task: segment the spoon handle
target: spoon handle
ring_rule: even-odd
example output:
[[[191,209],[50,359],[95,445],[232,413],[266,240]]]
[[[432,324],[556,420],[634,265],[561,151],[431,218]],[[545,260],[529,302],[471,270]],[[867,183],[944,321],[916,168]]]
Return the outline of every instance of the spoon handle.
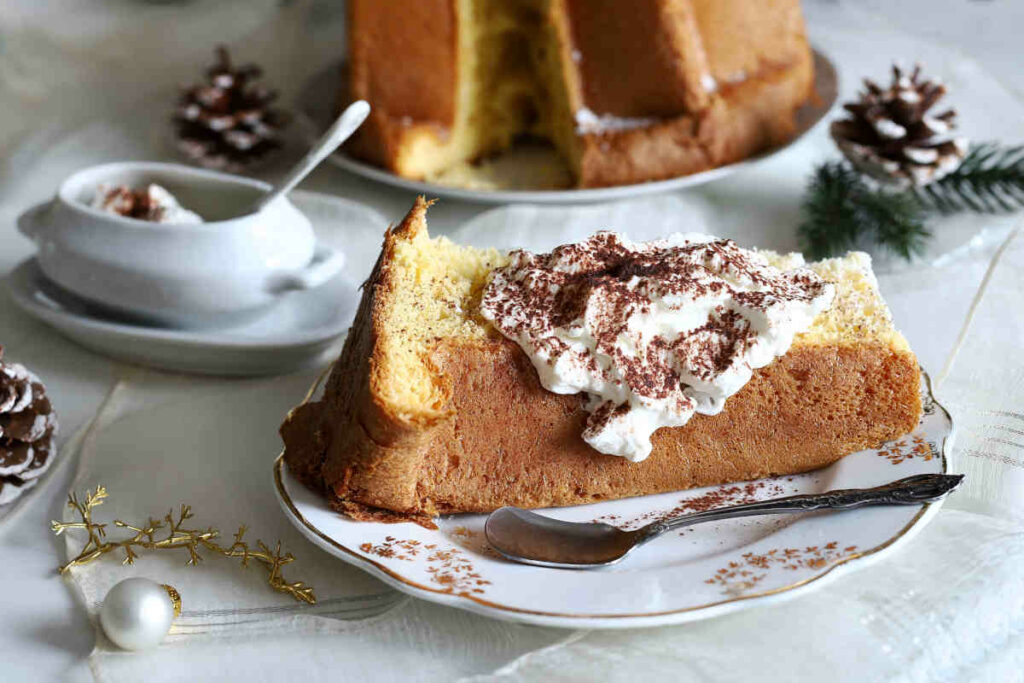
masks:
[[[703,511],[653,523],[643,529],[642,534],[646,541],[669,530],[700,523],[757,515],[804,512],[824,509],[839,510],[875,505],[910,505],[932,502],[940,499],[953,490],[961,483],[964,475],[925,474],[908,477],[875,488],[834,490],[818,494],[798,495]]]
[[[370,111],[368,103],[362,100],[358,100],[347,107],[335,122],[313,146],[307,154],[279,185],[259,200],[256,206],[257,211],[290,191],[331,153],[354,133],[367,117]]]

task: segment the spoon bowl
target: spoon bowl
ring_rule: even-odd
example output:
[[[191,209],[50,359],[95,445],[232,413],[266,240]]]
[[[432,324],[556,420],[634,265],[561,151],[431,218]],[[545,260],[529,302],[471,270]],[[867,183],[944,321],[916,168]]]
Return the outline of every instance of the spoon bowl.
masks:
[[[635,534],[604,523],[575,523],[549,518],[531,511],[513,507],[503,507],[491,514],[486,521],[485,534],[491,546],[508,559],[538,566],[562,567],[569,563],[575,568],[590,568],[609,565],[619,562],[637,545]]]

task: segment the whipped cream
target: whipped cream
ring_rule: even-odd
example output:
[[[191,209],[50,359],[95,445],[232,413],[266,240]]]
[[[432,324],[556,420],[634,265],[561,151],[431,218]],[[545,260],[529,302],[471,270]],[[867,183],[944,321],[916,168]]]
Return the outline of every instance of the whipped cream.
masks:
[[[559,394],[586,393],[589,416],[582,438],[598,451],[640,462],[652,452],[651,435],[662,426],[684,426],[695,413],[712,415],[721,411],[727,398],[743,388],[755,370],[787,352],[795,335],[807,329],[818,314],[832,305],[834,286],[802,266],[784,272],[770,265],[762,254],[738,247],[734,242],[700,234],[674,234],[655,242],[635,243],[615,232],[600,232],[583,242],[562,246],[545,255],[513,250],[508,265],[493,272],[482,298],[481,312],[502,334],[518,343],[530,358],[545,389]]]
[[[174,196],[166,189],[156,184],[150,184],[144,189],[135,190],[125,185],[112,186],[107,184],[99,184],[90,207],[105,212],[152,222],[174,224],[199,224],[205,222],[198,214],[182,207]]]

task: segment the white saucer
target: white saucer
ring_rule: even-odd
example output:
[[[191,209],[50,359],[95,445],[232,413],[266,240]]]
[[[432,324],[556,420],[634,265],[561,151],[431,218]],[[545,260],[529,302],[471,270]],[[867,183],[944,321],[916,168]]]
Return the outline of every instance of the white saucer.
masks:
[[[348,252],[350,267],[318,289],[290,294],[260,318],[231,328],[184,330],[146,326],[99,313],[95,307],[47,281],[33,257],[21,263],[8,275],[7,282],[14,303],[28,314],[48,324],[76,342],[99,353],[122,360],[168,370],[206,374],[242,376],[278,374],[325,362],[339,351],[342,338],[352,320],[359,297],[358,288],[372,266],[373,255],[352,252],[356,245],[378,245],[388,221],[375,211],[357,203],[326,195],[297,191],[290,194],[293,203],[309,217],[319,240]]]
[[[831,60],[818,49],[814,49],[814,86],[817,97],[797,111],[797,134],[788,142],[745,160],[696,173],[660,181],[591,189],[540,189],[535,186],[494,189],[471,189],[434,182],[411,180],[351,157],[340,151],[328,157],[334,164],[346,170],[369,179],[430,196],[451,198],[469,202],[502,204],[507,203],[564,204],[601,202],[689,188],[717,180],[770,158],[801,140],[824,119],[835,104],[838,96],[838,74]],[[325,97],[324,93],[336,92],[342,75],[338,64],[312,77],[299,96],[299,123],[305,127],[310,145],[317,139],[338,114],[334,97]],[[509,169],[520,163],[538,163],[529,159],[533,156],[515,148],[495,157],[490,163],[499,166],[507,162]],[[545,178],[544,172],[531,173],[519,167],[515,175],[520,178]]]

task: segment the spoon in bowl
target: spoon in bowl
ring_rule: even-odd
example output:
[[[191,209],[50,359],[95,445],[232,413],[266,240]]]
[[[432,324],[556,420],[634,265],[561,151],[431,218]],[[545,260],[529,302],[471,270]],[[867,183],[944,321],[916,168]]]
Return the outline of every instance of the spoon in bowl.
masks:
[[[515,507],[503,507],[492,513],[485,523],[485,535],[490,545],[507,559],[526,564],[565,569],[588,569],[612,565],[622,560],[635,548],[671,530],[700,523],[755,515],[804,512],[818,510],[843,510],[872,505],[915,505],[939,500],[959,486],[964,475],[927,474],[908,477],[875,488],[835,490],[817,494],[791,496],[703,511],[659,521],[631,531],[626,531],[604,523],[580,523],[561,521]]]
[[[268,193],[260,197],[253,207],[252,212],[258,212],[268,205],[289,192],[329,155],[358,129],[370,113],[370,106],[365,100],[358,100],[347,107],[339,116],[335,122],[314,145],[311,149],[280,183]]]

